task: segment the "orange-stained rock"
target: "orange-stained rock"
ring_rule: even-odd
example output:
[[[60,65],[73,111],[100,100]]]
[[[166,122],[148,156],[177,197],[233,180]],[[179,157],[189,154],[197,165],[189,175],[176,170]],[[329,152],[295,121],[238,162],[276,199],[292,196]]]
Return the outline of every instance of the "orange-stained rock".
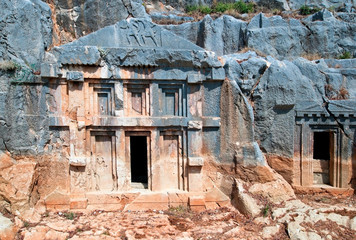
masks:
[[[230,201],[230,198],[227,196],[221,191],[217,188],[216,187],[205,193],[205,202],[223,202]]]
[[[87,207],[88,200],[85,198],[82,198],[78,199],[71,199],[70,202],[70,209],[86,209]]]
[[[288,183],[292,183],[293,181],[294,175],[294,171],[293,158],[288,158],[280,156],[268,154],[267,153],[266,158],[269,165],[269,166],[279,173],[279,174],[283,176],[283,177]]]
[[[57,192],[53,192],[53,193],[46,197],[45,202],[46,205],[69,205],[70,203],[70,198],[68,194]]]
[[[41,218],[41,214],[34,209],[35,208],[30,208],[29,210],[23,211],[19,217],[23,220],[29,223],[35,223],[33,224],[40,222]]]
[[[141,193],[132,203],[125,206],[124,210],[138,211],[141,210],[164,210],[168,209],[169,205],[168,197],[167,193]]]
[[[269,182],[265,183],[256,183],[252,185],[249,189],[249,193],[261,195],[265,197],[270,201],[276,203],[296,198],[294,192],[292,188],[280,175],[276,174],[278,178],[274,181]]]
[[[69,233],[67,232],[59,232],[52,230],[51,230],[46,233],[45,238],[47,240],[64,240],[68,239]]]
[[[4,153],[0,151],[0,170],[10,167],[14,164],[14,160],[11,158],[9,154],[5,153]]]
[[[46,234],[49,229],[48,227],[44,226],[37,226],[29,231],[27,230],[22,232],[21,234],[24,240],[34,240],[45,239]]]
[[[68,210],[70,206],[70,198],[68,194],[66,194],[58,192],[54,192],[48,196],[47,197],[44,201],[45,201],[45,203],[47,210],[54,211]]]
[[[355,192],[355,190],[351,188],[337,188],[329,186],[322,187],[318,186],[307,187],[299,186],[293,186],[294,189],[297,194],[301,194],[320,195],[328,195],[338,197],[348,197],[352,196]]]
[[[169,206],[172,207],[183,206],[187,206],[188,202],[189,193],[179,193],[181,192],[176,193],[168,192],[168,196]]]
[[[194,197],[189,197],[188,203],[191,210],[194,211],[200,212],[206,210],[205,201],[203,196],[192,196]]]

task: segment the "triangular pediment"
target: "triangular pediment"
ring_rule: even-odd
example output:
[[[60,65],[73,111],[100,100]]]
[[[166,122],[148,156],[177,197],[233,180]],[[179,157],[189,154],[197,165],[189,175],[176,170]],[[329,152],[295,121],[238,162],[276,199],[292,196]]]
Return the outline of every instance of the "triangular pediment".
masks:
[[[354,100],[333,100],[329,102],[329,107],[330,111],[342,113],[355,113],[356,111],[356,101]]]
[[[124,20],[120,21],[113,25],[108,26],[72,42],[61,46],[63,48],[71,46],[91,46],[107,48],[151,48],[177,50],[205,50],[196,45],[151,22],[144,19],[133,19]]]
[[[300,101],[302,102],[298,102],[295,109],[298,112],[323,112],[324,110],[320,103],[312,101]]]

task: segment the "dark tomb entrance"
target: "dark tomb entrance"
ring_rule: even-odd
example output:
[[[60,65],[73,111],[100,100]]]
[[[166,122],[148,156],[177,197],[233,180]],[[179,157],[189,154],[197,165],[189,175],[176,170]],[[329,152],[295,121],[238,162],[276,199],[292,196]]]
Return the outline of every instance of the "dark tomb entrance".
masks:
[[[331,133],[329,132],[314,132],[313,145],[313,166],[314,184],[330,184],[330,170],[331,150],[330,146],[331,144]]]
[[[137,188],[147,188],[148,186],[148,168],[147,145],[147,137],[145,136],[130,136],[130,153],[131,173],[131,177],[132,187]]]

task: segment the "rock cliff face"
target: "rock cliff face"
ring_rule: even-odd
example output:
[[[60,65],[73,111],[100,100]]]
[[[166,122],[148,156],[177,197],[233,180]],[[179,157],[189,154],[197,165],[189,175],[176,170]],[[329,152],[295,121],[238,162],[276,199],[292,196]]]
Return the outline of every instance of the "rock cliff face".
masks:
[[[51,12],[48,5],[40,1],[35,0],[31,1],[16,0],[12,1],[5,0],[0,2],[0,58],[3,60],[17,59],[16,60],[26,64],[31,65],[35,68],[39,68],[38,61],[43,55],[45,50],[48,49],[52,42],[52,29]]]
[[[345,21],[335,18],[333,14],[326,9],[302,20],[292,19],[284,19],[280,16],[267,17],[261,13],[252,18],[250,22],[239,20],[229,16],[223,16],[215,20],[209,16],[205,17],[202,21],[193,23],[186,23],[179,25],[168,25],[166,28],[178,35],[186,38],[204,48],[215,52],[221,55],[232,54],[244,48],[249,48],[265,55],[269,55],[279,59],[292,59],[299,56],[319,58],[337,58],[345,52],[349,52],[354,55],[356,50],[355,33],[356,22],[352,20]]]
[[[147,18],[148,16],[143,5],[142,0],[135,0],[131,1],[125,0],[103,1],[98,0],[80,1],[58,0],[44,0],[50,7],[52,11],[52,19],[54,23],[53,27],[54,31],[53,38],[53,42],[56,46],[70,42],[80,37],[88,34],[106,26],[114,24],[120,20],[130,17],[139,18]]]
[[[97,36],[97,44],[78,52],[69,52],[61,59],[61,48],[56,48],[44,58],[45,52],[56,46],[69,42],[127,18],[149,18],[141,0],[92,1],[38,0],[2,0],[0,5],[0,206],[29,220],[43,211],[43,199],[71,188],[69,159],[71,152],[69,128],[50,127],[49,114],[60,110],[54,90],[48,79],[39,77],[48,69],[48,78],[55,76],[53,66],[59,62],[58,66],[69,71],[80,57],[85,58],[86,74],[93,78],[100,75],[90,70],[93,66],[100,67],[109,79],[119,76],[137,78],[144,76],[168,76],[153,70],[117,73],[116,66],[132,67],[139,61],[142,67],[163,66],[168,69],[173,63],[183,68],[190,64],[198,69],[208,66],[214,70],[197,74],[209,81],[226,77],[221,87],[221,94],[216,93],[214,84],[204,86],[207,92],[211,91],[208,100],[215,101],[213,112],[220,114],[221,122],[219,136],[207,131],[203,146],[216,145],[214,152],[221,153],[218,160],[211,166],[204,166],[206,183],[211,180],[227,196],[233,191],[233,180],[238,174],[245,182],[275,183],[287,190],[288,196],[294,197],[290,186],[267,166],[269,165],[294,186],[312,186],[320,183],[345,188],[356,185],[356,154],[354,141],[356,128],[356,59],[333,59],[346,54],[356,58],[356,13],[334,13],[324,10],[302,19],[286,19],[279,16],[267,17],[263,14],[257,14],[248,22],[225,15],[216,19],[206,16],[202,21],[162,26],[167,30],[196,44],[191,53],[159,51],[155,48],[144,49],[138,52],[131,49],[107,51],[99,46],[108,39],[102,39],[105,34]],[[289,0],[264,1],[260,0],[258,4],[285,10],[299,8],[305,1]],[[328,149],[330,166],[312,160],[320,160],[314,150],[319,148],[313,142],[321,136],[328,139],[323,146]],[[341,6],[352,11],[353,1],[307,1],[307,5],[320,7]],[[145,32],[139,40],[133,31],[125,38],[144,45],[146,40],[157,45],[153,36],[156,32]],[[216,1],[160,1],[178,8],[188,5],[211,4]],[[169,69],[171,78],[179,76],[185,81],[189,75],[186,69],[179,71]],[[213,53],[202,52],[198,46],[215,53],[220,61],[204,63]],[[218,172],[223,167],[213,165],[218,164],[234,168],[234,173]],[[60,109],[74,119],[75,111]],[[68,46],[84,44],[87,37]],[[97,33],[114,31],[113,25]],[[195,84],[198,77],[194,75],[188,79]],[[196,130],[200,126],[193,124],[192,128]],[[105,47],[120,48],[109,44]],[[272,177],[265,177],[267,171]],[[139,23],[133,27],[140,29]],[[119,29],[127,29],[123,24]],[[304,58],[319,59],[310,61]]]

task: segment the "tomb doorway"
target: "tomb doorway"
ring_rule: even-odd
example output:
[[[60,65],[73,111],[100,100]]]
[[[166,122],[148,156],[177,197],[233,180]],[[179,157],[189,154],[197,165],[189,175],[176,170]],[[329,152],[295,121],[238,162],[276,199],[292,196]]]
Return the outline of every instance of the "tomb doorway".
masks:
[[[130,174],[131,188],[138,189],[148,189],[150,180],[150,150],[149,152],[150,146],[150,132],[126,132],[126,140],[127,138],[126,147],[126,158],[130,165]]]
[[[148,182],[148,172],[147,149],[147,137],[145,136],[130,136],[130,150],[131,148],[130,155],[131,177],[131,183],[137,187],[138,187],[141,183],[143,188],[147,188]]]
[[[313,133],[313,185],[331,185],[331,171],[333,161],[334,151],[334,136],[332,132],[328,131],[317,131]]]

